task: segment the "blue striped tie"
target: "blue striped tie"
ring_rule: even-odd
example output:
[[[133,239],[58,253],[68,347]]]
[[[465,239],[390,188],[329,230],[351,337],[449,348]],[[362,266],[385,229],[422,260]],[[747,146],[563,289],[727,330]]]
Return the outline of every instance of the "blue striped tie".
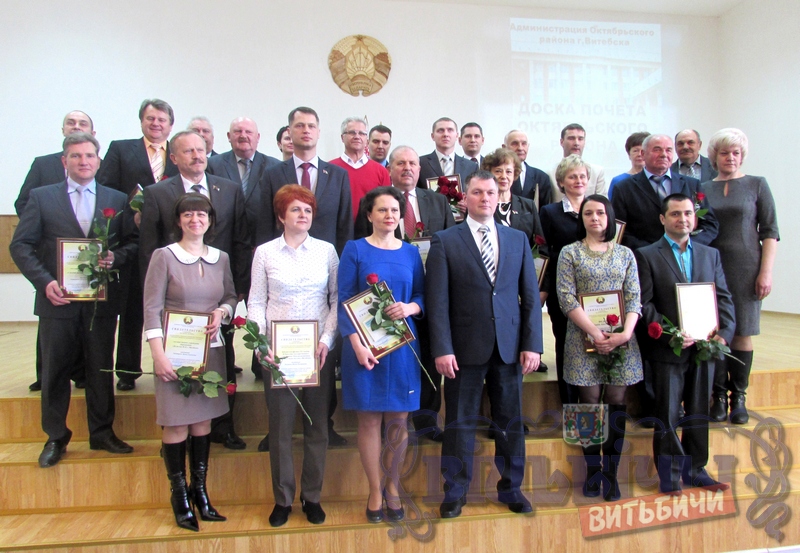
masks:
[[[494,257],[493,248],[488,236],[489,232],[489,228],[487,225],[483,225],[479,228],[479,232],[482,234],[481,247],[481,255],[483,262],[490,277],[492,284],[495,284],[496,272]]]

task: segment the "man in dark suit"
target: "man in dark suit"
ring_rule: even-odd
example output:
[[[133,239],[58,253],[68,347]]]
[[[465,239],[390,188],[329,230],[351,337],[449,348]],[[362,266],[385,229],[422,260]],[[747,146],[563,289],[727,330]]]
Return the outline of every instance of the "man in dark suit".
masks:
[[[179,173],[169,155],[168,139],[174,123],[174,112],[169,104],[159,99],[146,99],[142,103],[138,112],[143,134],[142,138],[112,141],[96,180],[129,196],[138,184],[145,187]],[[119,374],[117,389],[123,391],[134,390],[137,376],[127,373],[141,373],[141,356],[143,324],[143,305],[138,260],[131,260],[130,264],[121,270],[121,282],[123,293],[115,369],[127,372]],[[128,206],[123,216],[134,221],[134,215]]]
[[[14,204],[17,217],[21,216],[28,201],[31,190],[50,184],[62,182],[65,177],[65,170],[62,160],[63,150],[55,153],[41,156],[35,158],[22,186],[18,197]],[[68,113],[64,118],[62,124],[62,133],[64,137],[77,132],[84,132],[95,136],[92,119],[84,112],[77,110]],[[71,378],[75,383],[77,388],[85,388],[84,365],[81,353],[78,357],[78,361],[70,372]],[[35,365],[36,371],[36,381],[29,386],[30,391],[41,391],[41,356],[39,351],[40,341],[37,332],[36,357]],[[80,348],[79,343],[76,347]]]
[[[710,381],[714,371],[714,360],[696,363],[695,337],[684,336],[682,353],[676,356],[669,344],[670,336],[665,334],[654,338],[659,332],[647,333],[640,343],[643,355],[649,360],[654,374],[655,415],[658,419],[653,439],[653,451],[660,482],[660,492],[677,494],[681,489],[681,479],[686,486],[715,486],[726,489],[728,484],[720,484],[709,476],[705,469],[708,459],[708,433]],[[682,194],[672,194],[663,201],[660,220],[666,233],[658,241],[635,252],[641,285],[642,317],[639,323],[645,327],[654,323],[663,324],[665,318],[680,326],[680,320],[676,296],[676,283],[715,282],[719,325],[712,339],[727,345],[733,337],[735,328],[734,309],[727,287],[718,251],[689,239],[695,223],[695,205],[691,198]],[[687,417],[682,424],[682,437],[678,439],[677,432],[681,400]]]
[[[248,221],[248,236],[253,247],[255,245],[257,224],[262,206],[259,184],[264,172],[271,166],[278,165],[280,161],[257,151],[260,137],[256,123],[249,118],[241,117],[232,121],[227,136],[233,150],[224,153],[209,160],[207,169],[209,174],[219,176],[239,184],[244,195]]]
[[[370,129],[368,140],[369,140],[368,147],[370,158],[388,169],[388,157],[391,147],[392,133],[391,129],[382,124],[378,124]]]
[[[482,128],[477,122],[469,122],[461,127],[459,140],[459,144],[462,148],[464,154],[464,158],[478,164],[479,168],[482,163],[483,157],[480,152],[485,140],[483,135]]]
[[[699,188],[699,180],[681,175],[670,169],[674,152],[673,141],[668,135],[649,135],[643,142],[643,152],[645,167],[643,171],[624,180],[615,187],[612,203],[617,218],[626,222],[622,243],[633,250],[652,244],[663,236],[663,228],[659,220],[662,199],[670,194],[679,193],[695,199]],[[708,246],[716,237],[718,232],[718,223],[712,209],[709,208],[707,201],[703,200],[699,205],[710,210],[699,221],[692,241]]]
[[[353,239],[353,219],[349,178],[345,170],[319,159],[316,147],[320,136],[319,118],[315,110],[308,107],[297,107],[289,113],[288,121],[293,147],[292,157],[266,170],[260,182],[262,201],[256,244],[263,244],[281,235],[274,212],[273,199],[279,189],[288,184],[298,184],[313,191],[317,200],[317,211],[308,234],[313,237],[333,244],[340,256],[347,241]],[[345,445],[348,441],[333,430],[332,414],[337,406],[335,383],[331,378],[331,399],[329,407],[329,445]],[[264,438],[259,446],[259,451],[267,451],[268,439]],[[334,351],[340,352],[340,338],[334,347]]]
[[[208,159],[219,154],[213,150],[214,142],[214,136],[213,127],[209,119],[204,116],[197,116],[190,120],[186,130],[189,130],[197,133],[203,138],[206,144],[206,153]]]
[[[144,205],[141,217],[139,258],[141,275],[145,275],[154,250],[172,243],[171,230],[176,200],[187,193],[194,192],[202,194],[210,199],[216,213],[215,232],[210,245],[228,253],[237,293],[240,301],[249,290],[251,245],[248,237],[244,195],[240,186],[229,180],[205,173],[207,160],[204,141],[201,136],[191,131],[181,131],[170,140],[171,158],[179,169],[179,175],[162,181],[144,189]],[[247,446],[235,433],[233,422],[234,395],[229,396],[230,412],[212,421],[211,440],[221,444],[230,449],[243,449]],[[222,331],[225,341],[226,355],[227,381],[235,381],[236,375],[233,360],[233,335],[229,334],[231,325],[222,325]]]
[[[677,173],[697,179],[702,183],[711,180],[717,176],[718,172],[714,170],[709,159],[701,155],[702,142],[698,132],[692,129],[686,129],[676,134],[675,139],[675,143],[678,159],[671,167],[673,173]]]
[[[519,177],[512,184],[511,191],[512,195],[523,197],[532,200],[538,209],[552,202],[552,193],[550,177],[543,171],[526,163],[529,150],[529,144],[527,134],[519,130],[512,130],[505,136],[503,147],[514,151],[522,163],[522,170]]]
[[[467,176],[478,170],[478,164],[456,154],[455,147],[459,137],[457,124],[451,118],[443,117],[434,122],[431,135],[436,147],[432,153],[420,157],[420,174],[417,187],[424,189],[428,188],[427,179],[441,176],[460,175],[463,184]]]
[[[104,211],[109,208],[120,214],[127,203],[126,195],[96,184],[95,177],[99,164],[99,145],[92,135],[80,132],[67,136],[64,141],[64,164],[68,178],[63,182],[34,189],[10,245],[12,258],[23,274],[36,287],[35,314],[39,317],[43,364],[42,377],[42,428],[49,437],[39,458],[39,465],[43,468],[58,464],[65,451],[72,434],[66,423],[70,400],[69,371],[76,361],[80,351],[74,347],[76,343],[83,343],[86,363],[86,402],[91,449],[101,449],[114,453],[131,453],[132,447],[118,439],[113,430],[115,409],[112,373],[100,371],[112,367],[115,324],[119,306],[119,287],[116,281],[108,285],[106,302],[75,302],[66,297],[58,281],[58,238],[77,239],[94,238],[97,225],[104,221]],[[111,219],[109,233],[122,241],[99,260],[99,266],[108,269],[118,268],[137,255],[135,236],[123,236],[121,215]]]
[[[431,347],[437,371],[446,377],[444,389],[446,418],[441,464],[445,496],[439,512],[443,518],[459,517],[471,481],[476,422],[479,412],[484,380],[487,384],[493,420],[503,430],[495,436],[496,464],[501,477],[497,485],[498,499],[516,513],[532,512],[531,504],[520,491],[525,465],[525,447],[521,415],[521,395],[522,375],[537,370],[542,349],[541,309],[534,264],[526,236],[519,231],[495,224],[494,215],[498,200],[498,185],[491,173],[480,171],[469,177],[466,188],[467,217],[464,223],[434,234],[427,262],[426,291]]]

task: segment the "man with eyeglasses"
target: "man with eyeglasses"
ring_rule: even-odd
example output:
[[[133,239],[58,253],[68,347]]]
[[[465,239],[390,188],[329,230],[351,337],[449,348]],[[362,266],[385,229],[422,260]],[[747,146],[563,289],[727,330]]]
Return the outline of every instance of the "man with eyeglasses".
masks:
[[[339,158],[333,159],[330,163],[346,170],[349,176],[352,201],[353,219],[357,218],[360,201],[370,190],[379,186],[391,186],[391,181],[387,169],[371,159],[365,154],[368,138],[366,121],[362,118],[353,116],[345,119],[341,125],[341,138],[345,148],[344,154]]]

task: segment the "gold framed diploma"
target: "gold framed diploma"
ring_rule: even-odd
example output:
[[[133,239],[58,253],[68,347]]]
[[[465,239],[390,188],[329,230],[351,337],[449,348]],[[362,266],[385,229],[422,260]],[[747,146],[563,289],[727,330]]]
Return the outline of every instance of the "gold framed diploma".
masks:
[[[678,325],[681,330],[695,340],[707,340],[717,332],[719,325],[715,283],[710,282],[705,283],[676,283],[676,290],[679,318]]]
[[[604,332],[610,333],[619,328],[623,327],[625,319],[623,295],[619,289],[615,291],[605,291],[579,294],[578,297],[581,306],[593,324],[599,329]],[[588,335],[585,338],[586,352],[597,352],[594,343]],[[614,322],[617,324],[610,324]]]
[[[208,313],[202,313],[173,310],[165,310],[163,315],[164,341],[164,350],[174,369],[186,366],[194,367],[193,376],[205,372],[211,339],[211,335],[205,333],[205,328],[211,321],[212,315]]]
[[[289,387],[312,387],[320,385],[319,372],[320,366],[316,352],[319,341],[318,326],[318,321],[271,321],[271,342],[274,355],[281,359],[279,369],[284,375],[283,380]],[[284,387],[284,384],[276,384],[269,378],[271,387]]]
[[[542,289],[544,279],[549,263],[549,257],[540,255],[539,257],[534,258],[534,262],[536,273],[536,275],[538,286],[541,293]]]
[[[407,323],[405,324],[406,332],[402,335],[388,333],[380,324],[383,320],[377,312],[375,306],[381,300],[375,295],[372,286],[365,291],[343,302],[343,306],[364,345],[369,348],[374,357],[378,359],[416,339]],[[388,287],[384,280],[376,285],[381,292],[388,292]],[[390,293],[391,302],[394,303],[394,298]]]
[[[90,239],[75,239],[57,238],[57,282],[64,294],[65,298],[71,301],[106,301],[106,287],[102,285],[95,289],[90,286],[88,276],[77,268],[85,262],[79,260],[79,254],[94,245],[102,252],[102,246],[100,240]]]
[[[424,267],[425,267],[427,259],[428,254],[431,246],[431,237],[419,237],[411,239],[410,243],[417,248],[420,254],[422,261]]]
[[[616,232],[615,241],[618,245],[622,243],[622,238],[624,234],[626,226],[626,222],[617,219],[615,220],[616,226]]]
[[[454,204],[456,198],[452,192],[463,193],[460,174],[454,174],[446,176],[427,178],[426,180],[429,189],[435,192],[443,194],[447,199],[456,222],[460,222],[464,220],[464,216],[457,208]],[[447,181],[448,191],[440,190],[442,181]]]

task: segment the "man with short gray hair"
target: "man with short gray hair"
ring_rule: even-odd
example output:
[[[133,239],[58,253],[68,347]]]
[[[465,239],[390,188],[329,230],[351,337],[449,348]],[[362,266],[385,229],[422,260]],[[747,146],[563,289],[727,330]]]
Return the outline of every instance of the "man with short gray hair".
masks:
[[[388,171],[378,163],[369,158],[366,154],[367,140],[367,123],[362,117],[348,117],[341,123],[341,138],[344,145],[345,151],[341,157],[331,160],[331,164],[342,168],[348,172],[354,221],[357,216],[361,199],[371,190],[379,186],[387,186],[391,184]]]
[[[676,134],[675,139],[675,143],[678,159],[673,163],[672,168],[673,172],[678,172],[683,175],[698,179],[702,183],[711,180],[717,176],[718,172],[714,170],[709,159],[701,155],[702,142],[698,132],[692,129],[686,129]]]
[[[219,154],[213,150],[214,142],[214,135],[213,126],[208,118],[204,116],[196,116],[191,119],[186,129],[195,132],[201,136],[206,143],[206,151],[207,159]]]

